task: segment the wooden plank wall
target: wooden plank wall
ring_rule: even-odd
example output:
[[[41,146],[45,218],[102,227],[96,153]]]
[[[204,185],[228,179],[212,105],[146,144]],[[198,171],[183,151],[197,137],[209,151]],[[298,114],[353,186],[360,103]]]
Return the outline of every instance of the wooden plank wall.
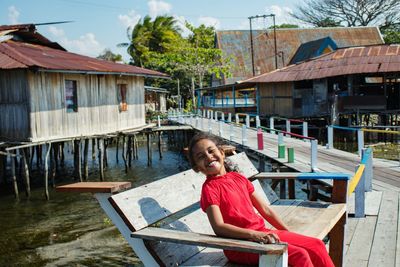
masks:
[[[13,139],[26,139],[30,136],[29,129],[29,104],[28,86],[26,77],[27,75],[25,70],[2,70],[0,73],[0,138]]]
[[[263,83],[259,84],[260,103],[259,108],[260,108],[259,112],[261,116],[267,116],[276,115],[290,117],[293,115],[293,83],[289,82],[283,83]]]
[[[144,78],[129,76],[119,77],[116,75],[88,75],[38,72],[40,73],[35,73],[29,72],[28,77],[30,88],[30,95],[31,111],[30,115],[31,123],[30,127],[31,131],[32,141],[38,141],[53,138],[63,138],[83,135],[102,134],[143,126],[145,122],[144,95]],[[65,79],[77,80],[78,112],[67,112],[65,105]],[[127,89],[126,98],[128,106],[127,111],[121,112],[119,110],[117,83],[127,83]]]

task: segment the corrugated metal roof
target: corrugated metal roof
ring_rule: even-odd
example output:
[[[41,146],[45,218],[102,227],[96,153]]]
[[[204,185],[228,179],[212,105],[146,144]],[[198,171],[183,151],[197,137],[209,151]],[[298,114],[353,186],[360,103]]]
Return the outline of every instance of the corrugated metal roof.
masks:
[[[277,48],[278,54],[281,50],[283,54],[283,59],[278,56],[278,68],[282,68],[283,66],[288,64],[300,45],[307,42],[323,38],[328,36],[333,39],[339,48],[354,46],[362,46],[380,44],[384,43],[381,35],[377,27],[337,27],[333,28],[312,28],[306,29],[302,28],[280,29],[276,29]],[[250,30],[231,30],[229,31],[217,31],[216,36],[216,46],[222,50],[224,55],[231,60],[233,66],[232,77],[224,80],[226,84],[232,83],[252,77],[252,72],[250,42]],[[253,30],[253,37],[254,54],[256,70],[258,66],[260,73],[270,72],[275,69],[274,36],[273,30]]]
[[[8,40],[10,41],[0,42],[0,69],[27,68],[32,68],[51,71],[59,71],[91,73],[114,73],[130,75],[135,75],[159,77],[167,77],[167,75],[159,72],[125,64],[120,64],[108,61],[101,60],[56,49],[40,45]]]
[[[400,72],[400,45],[375,45],[371,46],[348,48],[341,48],[336,51],[311,60],[306,62],[290,66],[254,77],[243,82],[244,83],[253,83],[282,82],[317,79],[336,76],[353,74],[372,73]]]

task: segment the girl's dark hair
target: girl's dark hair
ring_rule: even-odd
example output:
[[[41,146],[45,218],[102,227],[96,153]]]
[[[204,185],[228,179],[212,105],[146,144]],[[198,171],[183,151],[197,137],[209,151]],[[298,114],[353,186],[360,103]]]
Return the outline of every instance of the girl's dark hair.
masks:
[[[206,139],[211,141],[219,148],[223,143],[217,138],[214,135],[203,132],[199,132],[193,136],[189,144],[188,149],[188,156],[189,162],[193,168],[194,166],[195,168],[195,162],[193,153],[193,149],[196,144],[201,140]]]

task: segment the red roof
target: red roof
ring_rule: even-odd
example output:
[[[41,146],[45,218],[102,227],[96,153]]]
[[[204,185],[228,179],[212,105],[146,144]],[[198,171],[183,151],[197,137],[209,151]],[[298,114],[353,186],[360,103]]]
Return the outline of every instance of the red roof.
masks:
[[[9,41],[0,42],[0,69],[31,68],[45,70],[90,73],[118,74],[160,77],[167,77],[167,75],[159,72],[125,64],[121,64],[80,55],[57,49],[37,44],[7,40]]]
[[[255,83],[278,82],[283,82],[315,79],[352,74],[373,73],[400,72],[400,45],[371,45],[373,46],[342,48],[333,52],[308,61],[293,65],[254,77],[243,81],[243,83]]]

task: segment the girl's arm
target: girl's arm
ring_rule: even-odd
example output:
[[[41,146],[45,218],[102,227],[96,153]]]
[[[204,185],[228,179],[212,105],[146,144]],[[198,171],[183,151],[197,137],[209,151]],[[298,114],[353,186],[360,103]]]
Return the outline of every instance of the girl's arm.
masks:
[[[219,206],[215,205],[211,205],[207,208],[206,212],[211,225],[214,231],[217,236],[227,237],[241,239],[246,239],[258,242],[269,243],[274,243],[280,239],[274,234],[268,234],[261,232],[249,229],[241,228],[230,224],[224,223],[224,222]]]
[[[259,196],[258,194],[254,192],[251,196],[251,200],[254,206],[258,211],[264,219],[265,219],[274,227],[279,230],[288,230],[288,228],[284,222],[281,219],[278,214],[271,209],[270,206],[263,197]]]

